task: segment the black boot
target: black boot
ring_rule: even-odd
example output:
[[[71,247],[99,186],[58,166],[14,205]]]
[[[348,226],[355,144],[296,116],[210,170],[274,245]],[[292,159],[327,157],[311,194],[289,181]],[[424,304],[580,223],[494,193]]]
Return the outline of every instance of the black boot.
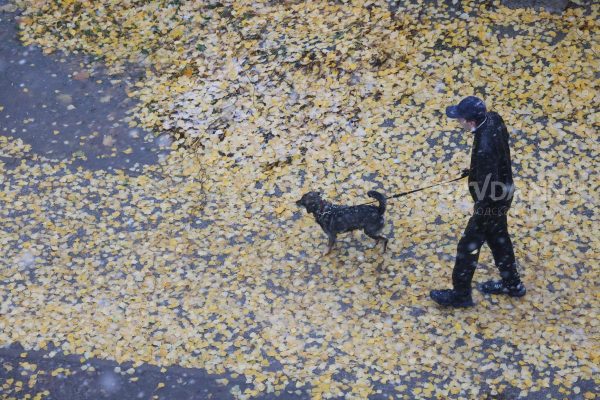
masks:
[[[514,285],[510,285],[506,283],[502,280],[491,280],[479,285],[479,289],[482,293],[487,294],[504,294],[508,295],[512,297],[523,297],[526,293],[526,289],[522,282],[520,282]]]
[[[474,305],[472,298],[471,291],[461,292],[456,291],[452,289],[447,289],[443,290],[433,290],[430,292],[430,296],[434,301],[443,306],[458,307],[469,307]]]

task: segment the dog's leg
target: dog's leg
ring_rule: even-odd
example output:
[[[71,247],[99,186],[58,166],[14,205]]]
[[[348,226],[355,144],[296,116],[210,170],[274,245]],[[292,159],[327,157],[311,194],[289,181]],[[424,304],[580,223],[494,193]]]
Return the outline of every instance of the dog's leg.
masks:
[[[383,252],[385,253],[387,249],[388,239],[382,236],[378,235],[377,238],[377,243],[375,244],[378,244],[380,240],[383,240],[384,243],[383,248]]]
[[[336,235],[334,234],[329,234],[328,232],[328,244],[326,252],[322,255],[324,256],[328,255],[331,251],[335,243],[336,239]]]
[[[375,248],[382,239],[384,243],[383,253],[384,252],[385,253],[387,249],[388,239],[383,236],[382,236],[377,233],[369,232],[365,231],[365,234],[370,237],[376,240],[375,247],[374,245]]]

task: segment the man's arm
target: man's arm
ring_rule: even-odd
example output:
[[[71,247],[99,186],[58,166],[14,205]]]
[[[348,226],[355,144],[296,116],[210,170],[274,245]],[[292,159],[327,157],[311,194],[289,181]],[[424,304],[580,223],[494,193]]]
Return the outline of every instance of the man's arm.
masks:
[[[484,213],[492,207],[492,184],[497,178],[498,173],[497,169],[498,159],[497,149],[494,149],[493,143],[487,138],[482,138],[479,148],[475,156],[475,174],[474,179],[471,183],[474,187],[476,196],[475,209],[476,213]]]

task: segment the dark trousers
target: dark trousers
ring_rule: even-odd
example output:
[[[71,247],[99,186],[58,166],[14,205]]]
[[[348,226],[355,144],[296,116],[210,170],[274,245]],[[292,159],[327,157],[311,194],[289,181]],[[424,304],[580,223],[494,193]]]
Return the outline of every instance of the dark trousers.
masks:
[[[520,278],[517,271],[513,247],[508,231],[506,212],[501,215],[472,215],[457,247],[457,255],[452,277],[454,289],[458,291],[470,291],[472,279],[477,265],[480,250],[483,244],[487,243],[492,252],[495,263],[504,282],[510,286],[520,284]]]

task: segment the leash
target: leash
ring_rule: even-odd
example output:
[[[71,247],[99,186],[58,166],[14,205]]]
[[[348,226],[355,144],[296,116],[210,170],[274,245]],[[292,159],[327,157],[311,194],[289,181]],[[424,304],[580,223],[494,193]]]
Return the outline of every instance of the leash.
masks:
[[[450,180],[434,184],[426,187],[420,188],[405,192],[399,193],[385,198],[388,200],[406,196],[406,195],[421,191],[434,187],[450,183],[466,178],[468,175],[468,173],[462,173],[461,176]],[[358,205],[366,205],[371,204],[377,202],[377,200],[374,200],[369,202],[360,204]]]

